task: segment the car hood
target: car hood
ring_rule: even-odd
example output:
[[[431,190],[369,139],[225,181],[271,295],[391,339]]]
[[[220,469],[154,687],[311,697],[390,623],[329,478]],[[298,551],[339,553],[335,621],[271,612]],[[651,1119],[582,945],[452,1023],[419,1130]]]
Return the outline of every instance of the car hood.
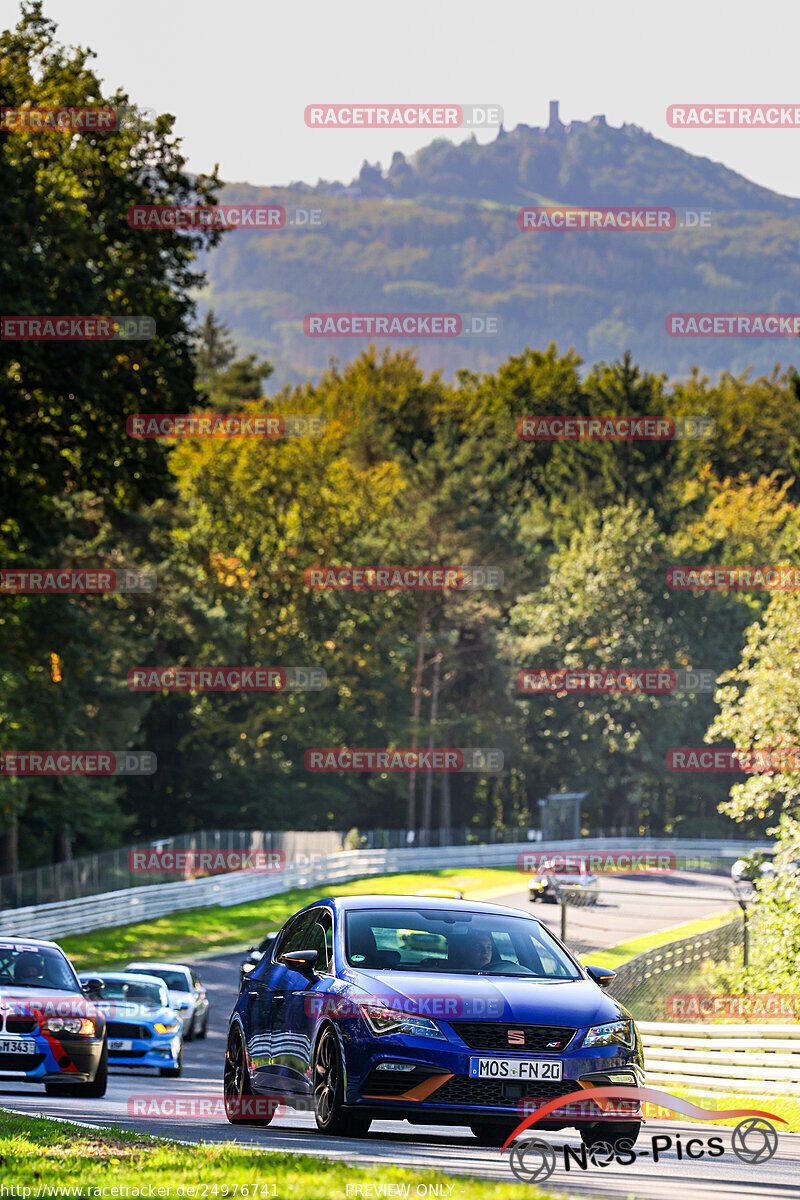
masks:
[[[0,989],[0,1011],[18,1012],[28,1010],[43,1013],[47,1016],[78,1016],[95,1017],[100,1015],[95,1004],[82,993],[53,989],[4,986]]]
[[[127,1021],[134,1020],[150,1022],[162,1022],[167,1023],[176,1020],[176,1014],[172,1009],[159,1006],[153,1006],[135,1002],[114,1001],[109,999],[95,1001],[96,1006],[108,1019]]]
[[[342,977],[350,986],[345,992],[353,1001],[361,993],[384,1000],[404,1010],[447,1020],[491,1020],[563,1025],[581,1028],[614,1020],[630,1014],[591,980],[529,980],[520,978],[402,971],[347,971]]]

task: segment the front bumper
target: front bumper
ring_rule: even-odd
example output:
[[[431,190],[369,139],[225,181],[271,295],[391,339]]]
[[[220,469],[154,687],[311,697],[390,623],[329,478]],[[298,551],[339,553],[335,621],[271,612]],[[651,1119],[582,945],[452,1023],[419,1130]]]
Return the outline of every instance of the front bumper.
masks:
[[[178,1063],[182,1041],[180,1033],[172,1034],[156,1035],[151,1039],[132,1038],[130,1048],[125,1050],[109,1050],[108,1061],[110,1067],[131,1069],[148,1068],[175,1068]]]
[[[614,1119],[618,1121],[642,1119],[637,1104],[617,1106],[617,1112],[603,1111],[590,1099],[591,1087],[610,1082],[607,1073],[630,1073],[630,1086],[644,1083],[644,1063],[639,1039],[635,1050],[616,1045],[578,1049],[559,1054],[518,1054],[461,1047],[454,1041],[432,1043],[431,1039],[406,1037],[378,1038],[348,1043],[345,1035],[345,1061],[347,1065],[346,1104],[380,1119],[404,1119],[417,1123],[467,1124],[497,1117],[516,1122],[550,1100],[571,1092],[586,1091],[586,1099],[555,1110],[540,1126],[544,1130]],[[562,1062],[562,1081],[528,1081],[470,1078],[469,1061],[471,1057],[556,1058]],[[414,1065],[414,1071],[375,1070],[384,1061]]]
[[[58,1079],[80,1083],[93,1081],[102,1055],[103,1039],[65,1036],[45,1038],[38,1032],[25,1040],[34,1042],[34,1052],[30,1054],[0,1053],[0,1080],[25,1080],[40,1081]]]

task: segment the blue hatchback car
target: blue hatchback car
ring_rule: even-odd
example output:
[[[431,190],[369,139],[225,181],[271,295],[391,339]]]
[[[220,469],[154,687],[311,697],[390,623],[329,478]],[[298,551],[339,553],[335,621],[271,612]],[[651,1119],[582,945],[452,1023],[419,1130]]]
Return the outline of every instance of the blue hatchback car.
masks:
[[[136,973],[100,972],[81,976],[82,982],[96,988],[91,994],[95,1005],[106,1019],[109,1066],[129,1068],[158,1068],[161,1076],[181,1076],[183,1047],[182,1021],[170,1004],[166,986],[161,978]],[[96,989],[97,982],[102,982],[102,990]]]
[[[604,991],[614,972],[580,964],[537,918],[515,909],[470,901],[384,895],[320,900],[300,911],[285,924],[270,952],[243,980],[228,1030],[224,1087],[227,1116],[234,1123],[269,1124],[277,1104],[313,1108],[318,1128],[324,1133],[363,1136],[374,1120],[406,1120],[415,1124],[468,1125],[483,1144],[501,1146],[525,1115],[551,1099],[584,1090],[588,1100],[553,1111],[537,1129],[578,1128],[584,1141],[637,1139],[642,1113],[634,1101],[617,1109],[616,1117],[588,1099],[594,1085],[641,1086],[645,1079],[641,1039],[630,1014]]]

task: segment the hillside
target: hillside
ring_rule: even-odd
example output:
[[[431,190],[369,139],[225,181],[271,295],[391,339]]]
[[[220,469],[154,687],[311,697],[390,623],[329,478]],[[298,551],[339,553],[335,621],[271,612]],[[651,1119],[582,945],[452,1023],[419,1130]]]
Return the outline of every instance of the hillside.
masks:
[[[276,365],[275,384],[316,376],[332,356],[349,360],[369,343],[369,338],[310,338],[303,333],[303,314],[324,311],[493,313],[503,319],[500,336],[418,341],[419,359],[426,369],[489,368],[526,345],[576,347],[586,360],[613,359],[629,348],[640,364],[676,377],[696,364],[716,375],[721,369],[770,371],[775,363],[797,361],[796,347],[784,338],[675,340],[667,336],[663,322],[670,311],[794,311],[800,309],[800,268],[797,227],[800,201],[764,189],[720,165],[659,140],[633,124],[613,129],[600,117],[563,127],[553,115],[545,130],[522,125],[483,146],[472,139],[458,146],[440,137],[409,159],[396,152],[386,170],[365,163],[357,180],[277,188],[230,184],[222,200],[322,209],[325,224],[317,229],[292,227],[270,233],[230,232],[206,262],[210,283],[202,296],[233,329],[242,347],[260,353]],[[517,208],[537,204],[668,206],[679,211],[676,229],[626,234],[616,231],[520,231]],[[682,226],[684,208],[708,212],[706,227]]]

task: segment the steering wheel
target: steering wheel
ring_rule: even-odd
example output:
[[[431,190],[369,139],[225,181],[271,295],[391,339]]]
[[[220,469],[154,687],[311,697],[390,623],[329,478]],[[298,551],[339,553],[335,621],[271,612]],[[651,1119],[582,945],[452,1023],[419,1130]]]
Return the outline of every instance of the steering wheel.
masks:
[[[502,960],[490,965],[484,969],[485,973],[494,974],[506,973],[501,969],[509,966],[515,967],[515,972],[520,972],[531,975],[535,975],[535,972],[522,964],[517,964],[513,963],[509,960]]]

